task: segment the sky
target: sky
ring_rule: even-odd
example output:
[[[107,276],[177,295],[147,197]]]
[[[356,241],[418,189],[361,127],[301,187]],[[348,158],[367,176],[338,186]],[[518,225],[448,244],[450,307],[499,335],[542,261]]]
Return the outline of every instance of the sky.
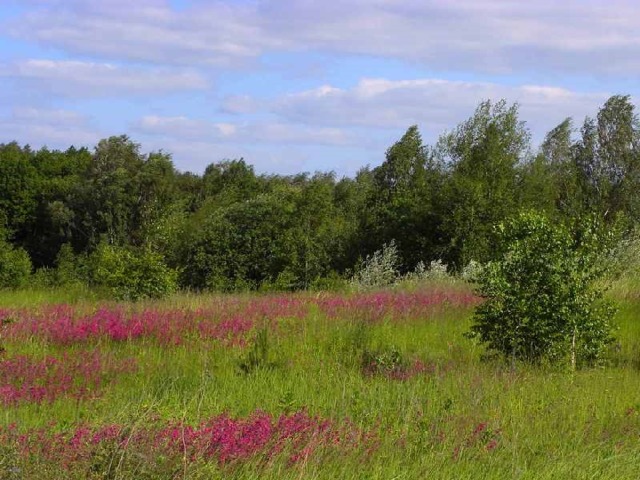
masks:
[[[100,139],[124,133],[141,145],[144,152],[162,150],[171,154],[177,169],[201,173],[209,163],[242,157],[259,172],[284,174],[334,170],[339,176],[352,174],[365,165],[377,166],[384,160],[385,151],[413,124],[418,124],[425,143],[434,143],[440,135],[471,116],[479,102],[486,100],[516,102],[536,144],[565,117],[573,117],[577,127],[613,94],[640,95],[640,11],[636,0],[231,0],[0,0],[0,143],[14,140],[32,146],[66,149],[71,145],[93,147]]]

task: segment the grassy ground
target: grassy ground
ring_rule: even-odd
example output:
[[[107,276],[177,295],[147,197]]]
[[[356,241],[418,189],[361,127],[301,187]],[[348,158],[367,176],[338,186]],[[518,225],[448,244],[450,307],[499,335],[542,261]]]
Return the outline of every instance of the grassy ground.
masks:
[[[45,335],[12,334],[14,326],[56,299],[44,297],[30,312],[13,310],[5,316],[17,321],[5,328],[1,363],[14,359],[64,358],[71,377],[85,375],[77,360],[100,354],[103,377],[83,393],[81,379],[74,377],[69,388],[46,400],[5,400],[0,416],[0,478],[201,478],[398,478],[637,479],[640,465],[640,304],[629,287],[614,291],[622,304],[617,319],[619,344],[611,351],[611,367],[574,373],[557,369],[510,366],[482,359],[482,350],[462,336],[469,326],[473,306],[437,295],[445,291],[462,292],[459,286],[433,286],[426,291],[391,293],[369,301],[366,307],[346,295],[338,315],[328,315],[322,295],[252,297],[182,296],[167,301],[125,306],[125,317],[140,311],[203,310],[201,321],[217,324],[241,316],[252,319],[252,326],[237,337],[216,338],[187,331],[179,344],[167,344],[150,335],[118,340],[103,334],[80,341],[57,341]],[[310,427],[300,436],[257,443],[258,429],[245,426],[232,432],[236,442],[247,442],[228,459],[189,444],[188,429],[225,412],[233,421],[250,423],[261,415],[268,415],[272,426],[298,412],[317,422],[329,421],[337,433],[330,437]],[[154,429],[171,423],[180,424],[177,450],[152,442]],[[111,424],[119,434],[104,441],[89,436],[78,439],[79,426],[95,431]],[[1,294],[0,305],[15,308],[26,306],[28,296]],[[92,315],[97,306],[81,301],[71,308],[73,316]],[[402,310],[407,294],[432,299],[406,311]],[[284,298],[302,301],[304,315],[281,306]],[[5,383],[18,387],[23,380],[10,379],[5,371]],[[120,368],[128,362],[135,362],[134,369]]]

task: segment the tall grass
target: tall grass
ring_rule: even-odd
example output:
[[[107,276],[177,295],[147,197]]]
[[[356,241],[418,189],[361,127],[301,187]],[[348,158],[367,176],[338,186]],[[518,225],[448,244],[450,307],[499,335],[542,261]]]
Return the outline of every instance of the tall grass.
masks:
[[[65,355],[83,357],[94,351],[117,360],[135,359],[136,369],[104,375],[101,390],[92,398],[61,394],[52,402],[25,402],[1,407],[0,424],[45,443],[58,434],[67,439],[81,425],[93,429],[111,425],[125,426],[128,437],[140,439],[126,450],[114,443],[86,444],[87,457],[66,465],[37,453],[26,454],[16,442],[0,433],[0,478],[218,478],[312,478],[316,479],[407,478],[636,479],[640,470],[640,376],[640,303],[628,288],[621,297],[622,307],[617,317],[619,342],[610,353],[611,365],[605,369],[571,372],[547,367],[513,366],[483,357],[483,351],[462,335],[469,327],[472,308],[443,298],[442,303],[409,310],[408,315],[363,308],[359,295],[338,297],[346,302],[338,315],[328,314],[322,303],[328,294],[308,295],[177,296],[165,301],[123,306],[127,311],[207,308],[213,323],[229,302],[239,305],[236,313],[250,315],[244,306],[295,299],[305,302],[305,315],[287,315],[277,308],[263,310],[240,344],[189,334],[180,344],[166,344],[153,337],[117,340],[101,336],[88,341],[63,345],[38,335],[5,340],[5,359],[24,354],[39,358]],[[223,463],[219,457],[175,456],[155,450],[138,433],[172,421],[193,427],[224,413],[239,423],[251,420],[260,411],[274,418],[301,413],[349,429],[349,435],[360,435],[353,445],[320,445],[319,435],[304,441],[318,446],[292,463],[289,455],[297,448],[289,442],[288,451],[274,456],[269,448],[236,462]],[[405,289],[375,297],[382,303],[407,302]],[[266,350],[265,361],[256,361],[252,369],[241,368],[252,349]],[[462,286],[431,285],[428,292],[417,290],[412,294],[425,295]],[[11,308],[27,305],[18,293],[15,298],[3,297]],[[393,375],[394,368],[402,369],[407,375]],[[372,360],[379,368],[366,368]]]
[[[0,308],[18,308],[52,304],[75,304],[83,302],[90,303],[102,300],[106,300],[109,297],[104,293],[81,284],[76,284],[63,287],[31,287],[14,290],[0,289]]]

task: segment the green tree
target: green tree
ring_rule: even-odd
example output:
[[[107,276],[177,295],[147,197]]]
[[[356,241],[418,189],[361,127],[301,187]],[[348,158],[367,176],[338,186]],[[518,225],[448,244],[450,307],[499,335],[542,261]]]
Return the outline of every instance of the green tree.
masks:
[[[23,286],[27,283],[31,273],[32,265],[29,257],[27,253],[24,249],[15,247],[5,240],[3,236],[0,236],[0,288],[18,288]],[[0,227],[0,235],[3,235],[2,229]]]
[[[442,175],[430,151],[423,143],[418,128],[414,125],[409,128],[400,140],[387,150],[385,161],[373,171],[373,186],[369,203],[372,214],[363,219],[368,222],[363,224],[366,251],[370,252],[378,249],[382,245],[395,240],[404,270],[409,269],[421,261],[433,259],[437,242],[436,233],[439,228],[439,220],[434,208],[434,197],[440,188]]]
[[[371,239],[372,235],[369,226],[374,225],[374,211],[369,207],[374,187],[372,170],[367,166],[359,170],[353,178],[343,178],[337,182],[334,191],[334,201],[336,209],[340,218],[344,219],[343,228],[344,241],[343,248],[336,251],[332,259],[334,269],[341,274],[353,268],[366,251],[374,249]]]
[[[207,203],[193,215],[185,229],[182,237],[181,256],[181,263],[184,267],[181,277],[182,286],[196,289],[233,290],[237,289],[256,288],[266,281],[274,280],[292,264],[295,257],[295,249],[292,226],[295,222],[295,192],[289,187],[279,191],[258,196],[253,199],[223,207]]]
[[[524,212],[514,219],[497,226],[500,254],[499,258],[484,267],[479,277],[478,293],[484,300],[476,310],[470,336],[485,344],[491,350],[511,359],[537,363],[545,359],[554,362],[567,360],[573,367],[601,362],[607,346],[612,340],[612,318],[615,311],[611,303],[604,299],[601,284],[607,268],[600,256],[605,243],[594,222],[584,225],[574,234],[564,226],[553,224],[542,215]]]
[[[575,146],[572,139],[573,129],[572,118],[567,118],[547,133],[537,155],[530,160],[523,163],[519,169],[519,198],[518,202],[521,208],[541,211],[550,216],[564,219],[575,218],[585,213],[575,160]]]
[[[177,272],[167,267],[160,255],[148,249],[135,249],[104,244],[100,244],[90,259],[90,275],[92,282],[96,285],[107,288],[115,298],[123,300],[137,300],[143,298],[162,298],[175,291],[177,287]]]
[[[145,162],[145,156],[141,154],[139,146],[124,135],[101,140],[96,147],[89,167],[82,181],[74,193],[73,208],[76,217],[75,225],[81,234],[74,237],[77,250],[92,249],[103,240],[112,245],[128,245],[138,234],[137,230],[140,226],[137,220],[136,209],[140,200],[140,174]]]
[[[526,160],[529,150],[529,134],[523,122],[518,119],[518,105],[507,106],[504,100],[493,105],[489,100],[481,103],[472,117],[457,127],[457,129],[441,138],[437,147],[438,154],[450,169],[443,206],[443,231],[449,243],[447,250],[447,262],[462,267],[472,260],[484,262],[495,256],[495,241],[492,226],[502,221],[519,208],[517,195],[518,177],[517,167]]]
[[[589,211],[595,211],[612,222],[620,212],[635,220],[640,219],[640,203],[636,194],[640,185],[640,124],[630,97],[617,95],[609,98],[598,113],[596,121],[587,117],[582,128],[580,141],[575,145],[575,160],[584,202],[584,208]]]
[[[219,205],[229,205],[236,202],[250,199],[259,193],[261,187],[260,182],[254,171],[253,167],[249,165],[242,159],[236,160],[227,160],[209,165],[205,170],[202,180],[202,199],[207,199],[214,198]]]
[[[323,174],[317,173],[296,189],[294,221],[292,225],[291,239],[293,243],[292,264],[288,267],[290,271],[297,280],[295,287],[300,288],[307,288],[315,281],[330,274],[337,266],[334,260],[344,257],[348,245],[350,233],[346,218],[337,207],[335,201],[336,176],[332,173]]]
[[[37,197],[40,186],[40,181],[37,170],[33,167],[31,160],[33,153],[29,146],[21,147],[15,142],[7,144],[0,144],[0,211],[4,212],[3,219],[6,224],[0,226],[7,228],[13,237],[17,236],[19,240],[23,238],[25,226],[34,215],[37,207]]]
[[[37,197],[37,207],[35,213],[26,224],[24,238],[21,243],[28,251],[36,268],[52,267],[62,245],[72,241],[75,235],[79,233],[76,229],[70,197],[79,186],[91,162],[91,153],[86,149],[77,149],[72,147],[64,151],[50,150],[46,148],[39,149],[33,156],[32,163],[37,171],[40,179]]]
[[[137,185],[139,193],[134,209],[134,227],[131,235],[130,242],[137,245],[146,245],[155,234],[155,231],[163,225],[165,217],[175,212],[174,205],[178,200],[178,194],[175,169],[170,155],[160,152],[155,152],[148,155],[141,167],[137,177]]]

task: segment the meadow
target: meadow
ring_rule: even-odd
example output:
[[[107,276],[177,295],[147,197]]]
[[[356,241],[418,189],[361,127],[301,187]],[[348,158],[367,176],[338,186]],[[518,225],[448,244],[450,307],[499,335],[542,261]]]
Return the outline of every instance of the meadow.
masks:
[[[560,367],[513,365],[486,356],[484,350],[465,337],[475,305],[480,301],[466,284],[443,282],[373,292],[217,295],[177,295],[167,300],[116,303],[96,298],[76,298],[72,293],[0,292],[0,406],[0,479],[168,479],[172,478],[209,479],[376,479],[508,479],[636,479],[640,470],[640,302],[635,285],[619,285],[609,293],[619,301],[617,341],[610,351],[608,367],[574,372]]]

